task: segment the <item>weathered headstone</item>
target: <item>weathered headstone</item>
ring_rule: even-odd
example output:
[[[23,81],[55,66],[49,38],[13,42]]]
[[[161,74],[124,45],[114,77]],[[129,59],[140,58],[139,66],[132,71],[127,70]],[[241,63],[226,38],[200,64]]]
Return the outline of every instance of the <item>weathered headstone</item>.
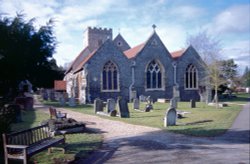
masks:
[[[109,115],[109,116],[114,117],[116,117],[117,113],[117,110],[114,110],[110,112]]]
[[[98,98],[97,97],[94,101],[94,110],[96,114],[98,111],[103,111],[103,101]]]
[[[174,87],[173,85],[173,98],[176,98],[177,101],[181,100],[180,99],[180,93],[179,88],[176,84]]]
[[[131,91],[131,100],[134,100],[137,96],[137,92],[135,91]]]
[[[65,99],[63,93],[60,92],[59,99],[59,104],[62,106],[66,105],[65,104]]]
[[[170,101],[170,107],[173,108],[177,108],[177,99],[176,98],[172,98]]]
[[[55,101],[56,100],[55,95],[55,91],[53,90],[52,89],[49,93],[49,97],[51,101]]]
[[[44,91],[42,94],[43,100],[48,100],[48,96],[47,91]]]
[[[118,103],[118,108],[120,115],[121,118],[129,118],[130,116],[130,115],[127,102],[125,99],[119,98],[118,101],[117,105]]]
[[[27,97],[25,98],[24,109],[28,109],[29,110],[33,109],[34,101],[35,100],[31,97]]]
[[[76,106],[75,98],[74,97],[70,97],[69,100],[69,106],[72,107]]]
[[[141,102],[145,102],[146,101],[146,97],[144,95],[140,95],[139,98],[139,99]]]
[[[146,100],[148,104],[152,104],[153,100],[151,97],[152,96],[148,96],[146,99]]]
[[[171,126],[172,126],[176,125],[176,121],[177,113],[175,108],[169,108],[166,113],[164,120],[164,127]]]
[[[109,113],[115,110],[116,104],[114,99],[107,99],[107,112]]]
[[[196,104],[195,100],[191,99],[190,102],[190,108],[196,108]]]
[[[146,112],[150,112],[153,108],[152,104],[147,104],[144,110]]]
[[[140,102],[136,97],[133,101],[133,109],[140,109]]]

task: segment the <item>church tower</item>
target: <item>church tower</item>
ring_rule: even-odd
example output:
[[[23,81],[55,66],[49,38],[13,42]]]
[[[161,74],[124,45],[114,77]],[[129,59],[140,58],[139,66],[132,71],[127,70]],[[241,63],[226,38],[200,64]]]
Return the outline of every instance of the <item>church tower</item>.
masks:
[[[112,29],[103,28],[99,28],[93,27],[95,28],[88,27],[85,32],[84,37],[84,47],[88,47],[90,51],[91,52],[101,46],[107,39],[111,39],[112,41]]]

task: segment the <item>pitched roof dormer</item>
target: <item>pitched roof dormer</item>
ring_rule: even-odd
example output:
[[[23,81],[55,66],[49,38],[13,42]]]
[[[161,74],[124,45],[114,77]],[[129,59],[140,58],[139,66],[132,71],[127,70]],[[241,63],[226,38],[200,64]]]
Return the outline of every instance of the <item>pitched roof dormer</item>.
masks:
[[[122,52],[127,50],[131,48],[127,42],[125,40],[120,33],[115,37],[115,39],[113,41],[114,43]]]

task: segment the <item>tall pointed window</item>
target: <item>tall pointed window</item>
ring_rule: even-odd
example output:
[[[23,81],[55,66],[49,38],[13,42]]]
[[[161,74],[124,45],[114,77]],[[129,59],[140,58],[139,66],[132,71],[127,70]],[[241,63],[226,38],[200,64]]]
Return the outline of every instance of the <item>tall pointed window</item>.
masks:
[[[119,75],[117,67],[113,62],[109,61],[104,65],[102,75],[102,90],[105,91],[118,91]]]
[[[197,70],[195,66],[191,64],[190,63],[186,69],[185,78],[185,88],[188,89],[197,89],[198,87],[198,74]]]
[[[150,62],[146,70],[146,88],[149,89],[162,89],[162,71],[160,66],[159,63],[158,63],[154,60]]]

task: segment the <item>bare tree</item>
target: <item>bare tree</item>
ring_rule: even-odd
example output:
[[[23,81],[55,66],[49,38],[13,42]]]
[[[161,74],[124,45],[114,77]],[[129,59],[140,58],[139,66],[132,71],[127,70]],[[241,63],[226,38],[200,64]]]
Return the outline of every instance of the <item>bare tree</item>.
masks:
[[[205,87],[210,87],[214,88],[215,92],[215,94],[213,100],[216,104],[216,108],[218,108],[218,92],[219,86],[225,82],[225,81],[221,75],[222,75],[221,70],[221,61],[220,63],[221,54],[220,56],[221,51],[221,47],[220,40],[219,40],[212,36],[207,33],[207,31],[201,31],[194,35],[189,35],[187,38],[186,43],[188,46],[191,45],[194,47],[201,57],[203,59],[204,63],[200,63],[207,68],[207,70],[206,75],[207,73],[206,79],[203,80],[207,82]]]

